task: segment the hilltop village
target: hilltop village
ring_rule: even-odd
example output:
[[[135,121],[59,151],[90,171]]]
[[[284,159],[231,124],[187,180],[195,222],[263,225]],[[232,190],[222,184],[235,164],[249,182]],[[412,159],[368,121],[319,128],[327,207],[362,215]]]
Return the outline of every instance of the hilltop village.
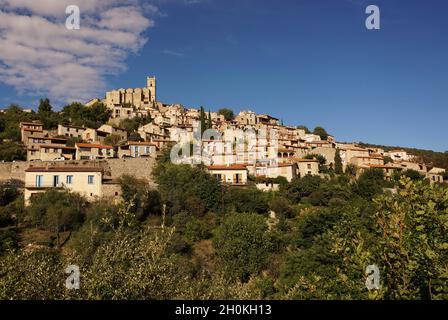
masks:
[[[284,126],[280,120],[271,115],[261,114],[248,110],[235,115],[228,108],[213,112],[185,107],[179,104],[164,104],[156,99],[156,77],[148,77],[146,88],[122,89],[107,92],[104,99],[94,99],[86,103],[87,108],[102,103],[110,112],[109,122],[96,129],[60,123],[56,130],[44,130],[43,122],[35,121],[20,123],[21,142],[26,149],[27,162],[15,163],[6,168],[7,163],[2,163],[0,180],[16,179],[24,181],[25,203],[35,194],[44,192],[50,188],[65,188],[83,195],[90,199],[120,196],[119,187],[115,182],[123,172],[147,179],[151,184],[151,169],[157,159],[164,151],[177,144],[192,144],[195,138],[201,149],[201,162],[206,166],[208,171],[226,185],[243,186],[254,180],[259,189],[266,191],[278,189],[278,179],[285,179],[290,182],[295,178],[310,175],[327,175],[329,170],[351,171],[359,175],[364,169],[375,168],[383,170],[386,179],[391,179],[396,172],[414,170],[434,183],[442,183],[444,170],[424,163],[417,157],[402,150],[386,151],[380,148],[364,148],[352,143],[338,142],[336,138],[323,131],[311,133],[304,127]],[[139,119],[141,123],[134,134],[120,126],[125,120]],[[203,133],[203,129],[209,129],[221,134],[221,138],[200,136],[198,143],[197,132]],[[247,132],[275,132],[275,140],[268,135],[244,135]],[[242,139],[245,147],[236,149],[235,144]],[[183,162],[189,163],[189,158],[184,157]],[[233,133],[242,133],[243,138]],[[74,140],[74,146],[67,142]]]

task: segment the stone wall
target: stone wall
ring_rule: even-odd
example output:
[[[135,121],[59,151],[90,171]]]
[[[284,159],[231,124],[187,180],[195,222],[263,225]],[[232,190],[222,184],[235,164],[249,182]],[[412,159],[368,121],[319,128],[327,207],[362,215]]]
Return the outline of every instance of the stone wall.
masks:
[[[15,180],[20,181],[24,183],[25,177],[25,171],[28,167],[28,163],[26,162],[4,162],[0,163],[0,182]]]
[[[115,180],[119,178],[123,175],[131,175],[141,179],[146,179],[150,185],[154,186],[154,182],[152,178],[152,171],[156,160],[153,158],[128,158],[126,159],[117,159],[95,160],[91,161],[85,160],[76,161],[46,162],[10,162],[0,163],[0,182],[15,180],[21,181],[23,184],[25,179],[25,170],[31,166],[38,167],[47,166],[45,165],[68,167],[101,167],[104,171],[104,178],[111,180]]]

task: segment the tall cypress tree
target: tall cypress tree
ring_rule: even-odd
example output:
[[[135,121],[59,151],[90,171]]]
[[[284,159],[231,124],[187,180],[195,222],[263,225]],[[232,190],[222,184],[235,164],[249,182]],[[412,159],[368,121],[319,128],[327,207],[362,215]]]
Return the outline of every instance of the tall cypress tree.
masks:
[[[200,112],[200,118],[201,132],[201,136],[202,136],[204,132],[207,128],[205,127],[207,126],[206,122],[206,118],[205,114],[204,109],[201,105]]]
[[[208,116],[208,129],[212,129],[213,125],[212,127],[212,122],[211,113],[209,109]]]
[[[337,149],[335,155],[335,173],[338,174],[342,174],[343,172],[343,170],[342,159],[340,155],[340,151],[341,150]]]

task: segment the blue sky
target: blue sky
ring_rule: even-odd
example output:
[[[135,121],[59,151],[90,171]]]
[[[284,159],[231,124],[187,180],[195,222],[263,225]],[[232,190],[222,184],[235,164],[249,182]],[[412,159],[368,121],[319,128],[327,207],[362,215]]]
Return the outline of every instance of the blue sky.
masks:
[[[214,110],[228,106],[236,111],[251,109],[259,113],[269,113],[292,125],[304,124],[311,128],[320,124],[341,141],[361,141],[380,144],[415,147],[440,151],[448,150],[446,122],[448,118],[448,20],[446,16],[448,2],[439,0],[305,0],[301,1],[247,0],[195,1],[160,0],[153,3],[158,12],[151,11],[153,26],[140,30],[148,42],[127,55],[123,63],[125,70],[102,76],[104,89],[143,87],[147,75],[156,75],[158,82],[158,100],[169,103],[181,103],[188,107],[202,106]],[[52,99],[51,93],[31,91],[18,92],[15,85],[1,83],[0,88],[0,106],[13,102],[34,108],[39,96],[48,95]],[[364,12],[368,4],[377,4],[381,11],[381,30],[366,30],[364,23],[367,16]]]

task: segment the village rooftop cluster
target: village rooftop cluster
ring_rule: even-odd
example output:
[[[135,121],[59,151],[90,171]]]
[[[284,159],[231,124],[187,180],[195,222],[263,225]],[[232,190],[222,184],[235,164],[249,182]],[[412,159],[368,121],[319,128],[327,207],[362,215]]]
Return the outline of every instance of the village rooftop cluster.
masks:
[[[25,174],[25,200],[28,201],[33,194],[43,192],[49,188],[65,188],[82,194],[92,199],[101,197],[103,184],[102,168],[96,167],[92,163],[107,159],[125,159],[146,158],[155,159],[165,149],[175,145],[182,146],[198,142],[197,134],[203,126],[220,134],[218,138],[204,137],[200,135],[201,161],[210,173],[225,184],[244,187],[252,177],[256,177],[257,187],[265,191],[278,189],[278,184],[274,180],[282,177],[288,181],[307,175],[325,175],[321,169],[323,164],[328,168],[334,168],[337,156],[340,160],[344,171],[349,167],[356,167],[359,173],[368,168],[378,168],[383,170],[387,179],[391,179],[393,172],[412,169],[427,177],[433,183],[443,182],[442,174],[446,169],[430,167],[414,156],[402,150],[385,151],[379,148],[363,148],[353,143],[341,143],[330,135],[324,137],[306,132],[303,128],[283,125],[279,119],[267,114],[257,114],[252,111],[243,111],[231,119],[226,119],[223,114],[185,107],[179,104],[164,104],[156,99],[156,77],[148,77],[146,88],[115,90],[107,93],[104,99],[93,99],[85,105],[90,106],[96,103],[102,103],[111,110],[110,122],[96,129],[69,125],[59,125],[57,130],[47,131],[43,129],[43,124],[38,122],[24,122],[20,124],[22,141],[27,150],[27,159],[29,166]],[[147,124],[138,127],[139,141],[130,141],[128,132],[119,126],[122,119],[130,119],[137,117],[152,120]],[[118,144],[114,146],[106,144],[107,137],[112,135],[118,138]],[[84,141],[68,147],[67,140],[74,137]],[[191,157],[184,157],[181,162],[192,163]],[[248,147],[236,148],[236,144],[241,142]],[[256,135],[246,134],[254,131]],[[275,132],[275,139],[270,133]]]

